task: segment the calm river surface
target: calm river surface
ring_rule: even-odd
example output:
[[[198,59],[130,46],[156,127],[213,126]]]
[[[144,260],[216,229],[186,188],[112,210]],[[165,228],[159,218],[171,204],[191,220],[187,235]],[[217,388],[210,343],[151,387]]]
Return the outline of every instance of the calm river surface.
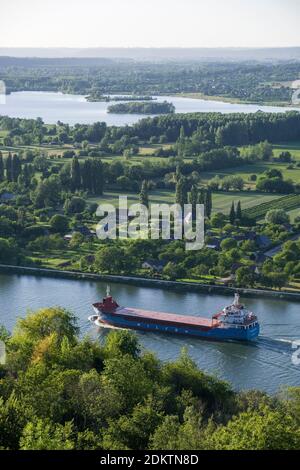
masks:
[[[291,358],[293,351],[290,343],[296,339],[300,339],[300,303],[266,299],[254,299],[246,299],[246,305],[258,315],[261,325],[261,336],[254,344],[209,342],[204,340],[151,333],[137,333],[140,341],[144,347],[153,351],[163,360],[175,359],[184,345],[188,349],[189,353],[202,369],[230,381],[236,389],[247,388],[258,388],[274,394],[282,385],[300,385],[300,366],[293,365]],[[87,318],[92,312],[91,304],[102,298],[107,286],[100,282],[54,279],[23,275],[10,275],[0,274],[0,322],[12,331],[18,317],[25,316],[27,310],[48,306],[61,306],[71,310],[77,317],[82,334],[88,334],[101,342],[110,329],[96,327],[88,322]],[[226,296],[189,293],[179,293],[153,288],[136,287],[123,284],[112,284],[112,292],[120,305],[144,308],[184,314],[191,314],[209,317],[219,309],[230,303],[231,298]]]
[[[10,117],[29,118],[34,118],[41,117],[45,123],[53,124],[59,121],[72,125],[76,123],[83,123],[87,124],[99,121],[105,122],[109,125],[115,125],[119,126],[134,123],[146,116],[130,114],[111,114],[107,113],[107,107],[112,103],[100,102],[87,102],[84,96],[58,93],[52,92],[36,92],[25,91],[21,92],[15,92],[6,96],[6,104],[0,104],[0,115],[6,115]],[[294,108],[290,108],[244,104],[236,104],[189,98],[163,96],[159,96],[156,101],[162,101],[166,100],[174,104],[177,113],[200,112],[218,112],[225,113],[240,112],[247,113],[256,112],[259,110],[267,112],[283,112]],[[299,111],[299,107],[294,109]]]

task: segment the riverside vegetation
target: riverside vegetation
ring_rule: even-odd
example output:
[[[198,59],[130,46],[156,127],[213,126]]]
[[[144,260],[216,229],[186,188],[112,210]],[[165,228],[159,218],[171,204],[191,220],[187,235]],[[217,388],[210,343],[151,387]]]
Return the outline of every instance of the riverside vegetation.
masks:
[[[292,82],[299,78],[300,66],[298,62],[260,63],[231,63],[217,62],[201,63],[193,61],[177,62],[136,62],[105,59],[48,59],[0,57],[0,79],[5,81],[8,93],[21,90],[42,91],[58,91],[86,95],[90,95],[92,100],[103,99],[103,95],[114,94],[153,95],[160,94],[164,95],[182,93],[200,97],[205,96],[243,102],[267,103],[272,104],[290,104],[292,99]]]
[[[116,331],[109,333],[103,346],[87,338],[79,339],[75,318],[71,313],[60,308],[44,308],[19,320],[12,335],[0,327],[0,338],[6,343],[7,360],[5,365],[0,365],[0,450],[79,450],[102,449],[106,450],[139,449],[165,450],[228,449],[245,450],[300,449],[300,389],[296,387],[281,390],[275,397],[256,390],[234,392],[228,384],[199,370],[184,350],[175,362],[162,362],[148,351],[142,350],[134,334],[127,331]]]
[[[230,284],[234,286],[298,290],[300,273],[299,215],[297,211],[300,190],[298,176],[299,161],[300,113],[290,112],[282,114],[229,115],[209,114],[174,115],[143,119],[132,127],[108,127],[103,123],[69,126],[62,123],[46,126],[41,119],[31,120],[0,117],[0,198],[0,263],[103,273],[157,277],[215,284]],[[204,249],[192,254],[184,250],[184,241],[176,240],[165,241],[135,240],[100,241],[93,235],[98,220],[95,214],[98,202],[117,202],[118,195],[126,193],[130,201],[140,201],[147,205],[152,202],[176,202],[182,205],[188,201],[192,204],[204,203],[206,219],[206,245]],[[274,256],[266,257],[265,251],[277,245],[282,246]],[[279,145],[284,138],[287,143]]]

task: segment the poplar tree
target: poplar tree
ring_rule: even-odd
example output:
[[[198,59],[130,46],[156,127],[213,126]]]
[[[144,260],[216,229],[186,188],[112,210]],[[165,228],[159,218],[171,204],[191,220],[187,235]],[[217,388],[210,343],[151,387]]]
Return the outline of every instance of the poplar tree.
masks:
[[[189,202],[192,206],[192,213],[193,219],[195,218],[196,214],[196,207],[199,202],[199,193],[198,189],[196,185],[193,185],[189,194]]]
[[[205,214],[207,218],[210,218],[212,210],[212,194],[210,189],[207,189],[205,195]]]
[[[7,156],[5,164],[6,170],[6,177],[8,182],[12,182],[12,156],[10,152],[9,152],[8,156]]]
[[[201,204],[205,205],[206,193],[207,192],[203,189],[201,189],[199,193],[199,204]]]
[[[28,164],[25,164],[23,168],[23,173],[22,171],[23,178],[23,182],[26,188],[27,187],[30,185],[31,175],[31,173],[30,168]]]
[[[229,216],[230,223],[233,225],[235,221],[236,217],[234,202],[233,200],[232,203]]]
[[[183,209],[184,204],[187,203],[187,197],[186,182],[184,177],[180,177],[176,184],[175,202],[181,206]]]
[[[242,218],[242,214],[241,203],[242,202],[238,201],[236,211],[236,219],[241,220]]]
[[[146,180],[145,179],[142,183],[141,192],[140,190],[139,199],[140,204],[141,204],[147,207],[148,209],[149,205],[148,187],[148,184]]]
[[[18,155],[14,154],[11,161],[11,177],[13,182],[17,182],[19,176],[20,176],[22,168],[20,159],[19,159]]]
[[[84,162],[82,170],[82,185],[84,190],[87,191],[92,192],[92,172],[91,159],[86,159]]]
[[[74,190],[80,189],[81,185],[81,178],[80,165],[77,157],[75,157],[72,159],[71,168],[71,189]]]
[[[180,157],[184,157],[185,151],[185,132],[183,126],[181,126],[180,131],[179,137],[177,143],[177,155]]]
[[[104,182],[103,165],[101,160],[99,159],[92,159],[91,162],[91,192],[96,195],[102,195],[103,193]]]

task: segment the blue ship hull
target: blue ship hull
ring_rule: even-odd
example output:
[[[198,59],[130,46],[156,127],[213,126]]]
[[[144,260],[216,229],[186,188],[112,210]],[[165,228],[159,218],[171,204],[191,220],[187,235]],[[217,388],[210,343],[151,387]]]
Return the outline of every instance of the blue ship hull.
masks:
[[[138,318],[138,319],[133,318],[129,320],[121,316],[102,312],[99,319],[99,323],[101,323],[120,328],[132,329],[155,332],[182,335],[196,337],[205,339],[225,341],[227,340],[246,341],[253,341],[259,336],[259,324],[249,327],[220,327],[218,326],[210,328],[202,328],[177,324],[175,325],[163,325],[159,323],[155,323],[149,322],[145,319]]]

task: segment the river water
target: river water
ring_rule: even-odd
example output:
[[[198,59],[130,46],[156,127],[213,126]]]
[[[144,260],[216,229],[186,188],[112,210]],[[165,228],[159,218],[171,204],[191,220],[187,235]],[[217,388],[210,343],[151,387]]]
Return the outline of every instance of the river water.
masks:
[[[246,298],[246,306],[258,315],[261,326],[261,336],[254,344],[216,342],[190,338],[145,332],[136,332],[142,346],[156,353],[158,357],[164,360],[176,359],[183,347],[187,347],[190,355],[203,370],[214,374],[231,382],[235,389],[257,388],[274,394],[282,385],[300,385],[300,365],[294,365],[292,361],[292,341],[300,339],[300,303],[275,299]],[[109,328],[98,328],[88,322],[87,317],[93,313],[91,304],[101,299],[107,286],[101,282],[45,278],[26,275],[10,275],[0,274],[0,322],[12,331],[18,317],[24,317],[28,308],[33,310],[47,306],[62,306],[72,311],[77,317],[82,334],[87,334],[101,342],[108,332]],[[112,284],[112,293],[120,305],[165,311],[166,312],[199,315],[208,317],[231,302],[231,298],[223,295],[211,295],[191,293],[181,293],[153,288],[136,287],[123,284]]]
[[[109,125],[113,125],[120,126],[134,123],[146,116],[131,114],[113,114],[107,113],[107,107],[112,103],[102,102],[87,102],[84,96],[80,95],[65,94],[53,92],[39,92],[24,91],[12,93],[6,96],[5,103],[0,103],[0,115],[6,115],[10,117],[29,118],[34,118],[41,117],[46,124],[53,124],[59,121],[73,125],[77,123],[90,124],[97,121],[105,122]],[[166,100],[173,103],[177,113],[202,112],[212,112],[231,113],[235,112],[250,113],[256,112],[260,110],[266,112],[281,112],[293,109],[299,110],[300,108],[288,108],[272,106],[267,106],[247,104],[237,104],[214,101],[179,97],[161,96],[157,97],[157,101],[162,101]]]

